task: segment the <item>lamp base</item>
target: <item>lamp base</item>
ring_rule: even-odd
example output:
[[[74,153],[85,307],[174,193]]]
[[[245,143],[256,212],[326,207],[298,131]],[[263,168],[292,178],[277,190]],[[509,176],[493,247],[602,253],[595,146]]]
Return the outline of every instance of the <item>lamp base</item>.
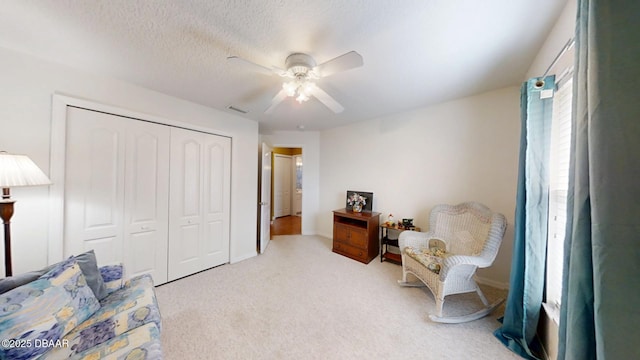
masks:
[[[7,277],[12,276],[11,244],[10,224],[10,220],[13,214],[14,205],[15,201],[10,199],[3,196],[3,198],[0,202],[0,218],[2,219],[4,227],[4,247],[5,269],[5,276]]]

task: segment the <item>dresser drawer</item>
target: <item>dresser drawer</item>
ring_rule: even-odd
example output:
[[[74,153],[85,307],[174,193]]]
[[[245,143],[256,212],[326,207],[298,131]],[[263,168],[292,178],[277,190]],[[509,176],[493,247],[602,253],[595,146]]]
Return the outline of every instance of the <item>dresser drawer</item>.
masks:
[[[362,249],[339,242],[334,242],[333,247],[333,251],[357,260],[363,262],[367,263],[368,261],[367,255],[367,251]]]

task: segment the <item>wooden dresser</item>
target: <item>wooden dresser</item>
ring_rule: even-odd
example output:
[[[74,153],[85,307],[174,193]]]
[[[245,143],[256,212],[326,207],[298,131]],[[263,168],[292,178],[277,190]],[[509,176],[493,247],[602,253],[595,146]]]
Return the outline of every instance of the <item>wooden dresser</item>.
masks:
[[[380,213],[374,212],[367,212],[355,213],[350,210],[344,209],[334,210],[333,225],[333,252],[343,255],[366,264],[378,255],[379,249],[379,217]]]

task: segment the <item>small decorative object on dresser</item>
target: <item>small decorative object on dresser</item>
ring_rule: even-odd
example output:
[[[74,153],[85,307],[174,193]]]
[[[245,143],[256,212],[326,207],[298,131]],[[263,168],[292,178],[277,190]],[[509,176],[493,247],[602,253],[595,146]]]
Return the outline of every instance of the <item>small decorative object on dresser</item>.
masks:
[[[348,190],[346,194],[346,209],[355,212],[362,212],[360,211],[370,212],[372,211],[373,199],[373,192],[356,191]]]

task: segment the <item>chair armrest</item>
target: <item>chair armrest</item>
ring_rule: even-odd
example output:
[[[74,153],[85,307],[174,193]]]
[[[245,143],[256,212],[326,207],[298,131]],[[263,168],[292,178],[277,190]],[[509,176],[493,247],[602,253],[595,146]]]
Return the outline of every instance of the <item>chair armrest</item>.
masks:
[[[479,256],[454,255],[446,257],[443,261],[443,266],[448,268],[452,268],[459,265],[472,265],[481,268],[487,267],[491,265],[491,262]]]
[[[401,251],[406,247],[410,246],[416,249],[424,248],[428,248],[430,240],[435,239],[440,240],[446,243],[444,240],[438,237],[432,232],[419,232],[408,230],[400,233],[398,240],[399,247]]]

